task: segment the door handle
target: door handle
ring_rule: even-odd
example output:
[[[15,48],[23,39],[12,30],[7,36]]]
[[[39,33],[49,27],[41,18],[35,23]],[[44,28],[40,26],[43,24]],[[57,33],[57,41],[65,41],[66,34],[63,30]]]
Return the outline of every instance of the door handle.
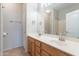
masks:
[[[7,37],[5,36],[9,34],[7,33],[3,33],[3,37]]]

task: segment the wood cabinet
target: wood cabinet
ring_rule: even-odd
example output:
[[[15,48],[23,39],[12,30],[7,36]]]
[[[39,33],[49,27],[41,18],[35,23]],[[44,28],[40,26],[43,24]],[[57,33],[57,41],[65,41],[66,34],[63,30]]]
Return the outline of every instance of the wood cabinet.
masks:
[[[29,37],[28,38],[28,53],[32,56],[40,56],[40,51],[41,47],[40,46],[40,42],[37,40],[33,38]]]
[[[30,37],[28,37],[28,53],[33,56],[71,56],[71,54],[69,54],[58,49],[49,45],[38,40]]]
[[[50,56],[49,53],[46,52],[48,51],[42,50],[41,51],[41,56]]]
[[[29,37],[28,38],[28,53],[33,56],[35,55],[35,43],[34,45],[35,42],[33,38]]]
[[[47,54],[51,56],[69,56],[70,54],[64,52],[56,48],[44,43],[42,43],[41,46],[41,50],[45,52],[46,51],[45,55],[47,55]],[[43,53],[43,55],[44,55],[44,54]]]
[[[41,45],[40,41],[36,40],[35,41],[35,54],[36,56],[40,56],[41,54]]]

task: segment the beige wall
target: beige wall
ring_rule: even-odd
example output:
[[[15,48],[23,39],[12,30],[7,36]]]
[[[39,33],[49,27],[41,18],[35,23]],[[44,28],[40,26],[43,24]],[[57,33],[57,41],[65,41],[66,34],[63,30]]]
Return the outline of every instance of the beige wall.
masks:
[[[58,34],[58,30],[59,32],[58,27],[59,23],[58,25],[59,21],[58,23],[58,12],[55,10],[51,10],[51,12],[49,13],[45,13],[44,18],[45,22],[44,26],[45,24],[45,32],[49,34]]]
[[[51,31],[51,27],[50,18],[51,13],[45,13],[44,20],[45,29],[45,33],[49,33],[50,35]]]

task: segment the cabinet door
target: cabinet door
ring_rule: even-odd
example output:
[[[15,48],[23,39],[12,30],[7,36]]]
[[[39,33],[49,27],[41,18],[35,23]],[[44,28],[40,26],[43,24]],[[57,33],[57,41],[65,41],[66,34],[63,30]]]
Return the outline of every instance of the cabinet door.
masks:
[[[36,56],[40,56],[40,47],[41,49],[40,44],[41,44],[40,41],[36,40],[35,41],[35,54]]]
[[[36,46],[35,47],[35,54],[36,56],[40,56],[40,47]]]
[[[31,42],[29,36],[28,39],[28,52],[31,56]]]
[[[35,54],[35,47],[34,42],[31,42],[31,55],[34,56]]]
[[[35,48],[34,39],[33,39],[29,37],[28,38],[28,53],[33,56],[34,56],[34,52]]]

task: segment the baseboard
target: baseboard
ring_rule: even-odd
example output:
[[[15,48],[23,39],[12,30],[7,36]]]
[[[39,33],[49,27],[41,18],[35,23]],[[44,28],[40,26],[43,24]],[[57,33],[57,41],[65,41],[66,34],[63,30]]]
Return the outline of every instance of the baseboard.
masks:
[[[18,46],[6,49],[3,49],[3,51],[11,50],[12,49],[20,47],[23,47],[23,45],[19,45],[21,46]]]

